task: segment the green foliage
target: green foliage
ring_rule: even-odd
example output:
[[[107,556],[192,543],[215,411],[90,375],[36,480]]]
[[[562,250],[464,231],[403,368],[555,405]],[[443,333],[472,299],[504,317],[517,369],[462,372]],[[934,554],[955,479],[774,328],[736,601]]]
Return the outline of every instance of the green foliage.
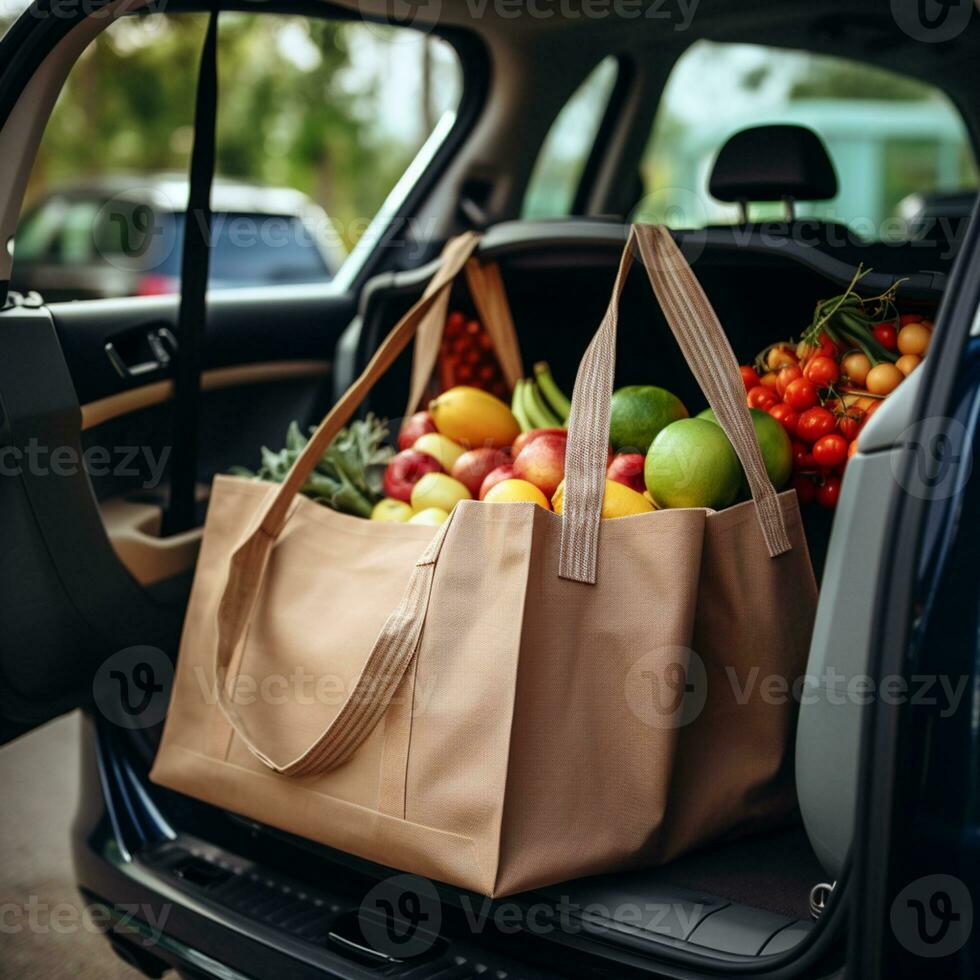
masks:
[[[387,443],[389,432],[387,424],[369,413],[365,419],[355,421],[338,433],[301,489],[302,493],[335,510],[361,517],[369,517],[374,504],[383,497],[383,472],[394,451]],[[285,448],[276,453],[262,446],[260,468],[256,474],[242,467],[236,467],[231,471],[236,475],[282,483],[308,441],[294,420],[287,431]]]
[[[352,245],[418,149],[419,142],[393,139],[376,125],[377,80],[359,76],[355,87],[347,76],[351,66],[350,38],[362,25],[265,14],[224,13],[219,32],[220,92],[217,151],[219,175],[291,187],[309,194],[326,209],[348,247]],[[83,55],[69,77],[45,133],[29,192],[31,199],[58,182],[114,172],[186,172],[191,147],[196,80],[207,20],[203,14],[150,15],[124,18],[102,33]]]

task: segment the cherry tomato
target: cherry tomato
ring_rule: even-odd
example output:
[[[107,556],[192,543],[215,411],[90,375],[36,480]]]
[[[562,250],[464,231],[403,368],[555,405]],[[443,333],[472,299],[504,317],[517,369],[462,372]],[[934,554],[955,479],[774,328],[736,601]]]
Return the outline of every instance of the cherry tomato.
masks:
[[[932,332],[921,323],[905,325],[898,334],[897,343],[898,350],[904,355],[910,355],[925,356],[931,340]]]
[[[871,369],[866,380],[867,391],[877,395],[889,395],[903,381],[905,376],[894,364],[887,362],[881,362]]]
[[[923,318],[920,314],[909,313],[900,315],[900,326],[905,326],[911,323],[916,323],[922,321]]]
[[[773,371],[769,371],[762,375],[760,379],[760,384],[775,390],[777,381],[777,374]]]
[[[812,455],[810,451],[810,447],[801,442],[797,441],[792,443],[793,467],[795,471],[800,472],[814,469],[816,465]]]
[[[760,379],[758,374],[752,366],[741,365],[740,370],[746,393],[760,384]]]
[[[804,369],[804,377],[820,388],[828,387],[837,382],[840,372],[837,362],[831,357],[821,354],[813,358]]]
[[[849,444],[848,448],[847,457],[849,461],[858,451],[858,444],[856,439]]]
[[[786,389],[791,382],[799,378],[803,377],[803,370],[796,364],[783,366],[777,373],[776,380],[776,390],[780,398],[784,398]]]
[[[779,345],[772,348],[768,353],[766,359],[766,366],[771,371],[775,371],[782,366],[796,363],[795,355],[792,349],[785,345]]]
[[[829,509],[835,508],[839,500],[841,488],[841,480],[839,476],[831,475],[826,478],[821,485],[817,488],[816,495],[817,502],[822,506]]]
[[[795,436],[798,419],[798,413],[790,406],[784,402],[780,402],[770,408],[767,412],[780,423],[791,437]]]
[[[873,334],[876,340],[887,350],[892,351],[897,350],[897,332],[894,324],[890,322],[882,322],[874,326],[873,330]]]
[[[769,387],[760,385],[751,389],[747,394],[747,403],[750,408],[756,408],[767,411],[778,402],[778,397],[775,391]]]
[[[868,374],[872,366],[870,359],[863,352],[852,352],[844,357],[841,366],[845,375],[856,385],[860,387],[864,386]]]
[[[831,433],[821,437],[813,444],[812,453],[814,460],[819,466],[834,467],[840,465],[846,458],[848,446],[848,442],[841,434]]]
[[[812,444],[822,437],[831,433],[837,424],[833,414],[824,408],[818,406],[807,409],[800,415],[797,425],[797,435],[804,441]]]
[[[798,411],[803,411],[816,405],[818,401],[818,394],[816,386],[805,378],[799,378],[789,383],[784,394],[784,401],[794,409]]]
[[[850,408],[845,413],[838,416],[837,421],[837,428],[841,435],[849,442],[855,439],[861,427],[865,413],[861,409],[855,408]]]
[[[912,354],[903,354],[896,362],[895,366],[907,377],[922,363],[922,357]]]
[[[814,500],[816,493],[816,487],[813,481],[810,477],[803,475],[798,475],[794,477],[791,486],[795,489],[800,503],[807,504]]]

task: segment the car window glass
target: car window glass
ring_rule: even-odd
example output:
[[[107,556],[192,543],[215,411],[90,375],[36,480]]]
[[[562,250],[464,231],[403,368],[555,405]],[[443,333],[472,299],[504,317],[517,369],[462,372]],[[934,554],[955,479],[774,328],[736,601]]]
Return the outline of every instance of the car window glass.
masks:
[[[219,31],[220,86],[215,193],[216,247],[211,269],[211,288],[331,280],[425,142],[449,129],[462,92],[461,68],[455,50],[444,40],[409,29],[302,17],[223,11]],[[205,14],[154,14],[117,20],[90,45],[71,72],[46,129],[30,181],[24,215],[14,240],[13,289],[37,289],[49,301],[176,290],[179,285],[180,227],[172,218],[186,206],[187,172],[192,145],[196,76],[206,25]]]
[[[537,157],[522,205],[522,218],[536,218],[568,215],[571,211],[577,189],[611,95],[618,71],[617,59],[610,56],[600,62],[563,107],[554,122]]]
[[[862,237],[874,240],[901,238],[908,234],[908,219],[923,205],[939,209],[965,197],[977,188],[977,172],[964,122],[950,100],[937,89],[916,80],[844,59],[754,45],[701,42],[690,47],[675,65],[662,99],[642,163],[643,197],[633,214],[637,220],[663,222],[674,227],[695,227],[736,222],[738,207],[713,200],[707,190],[711,167],[720,148],[733,133],[748,127],[773,123],[797,123],[814,130],[824,141],[838,174],[839,192],[832,201],[797,202],[797,215],[848,224]],[[782,216],[784,208],[780,202],[753,204],[750,217],[761,221]]]

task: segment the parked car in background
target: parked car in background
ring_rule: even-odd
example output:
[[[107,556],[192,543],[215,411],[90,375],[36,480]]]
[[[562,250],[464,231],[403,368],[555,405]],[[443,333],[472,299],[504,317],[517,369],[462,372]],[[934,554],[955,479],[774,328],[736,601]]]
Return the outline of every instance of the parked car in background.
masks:
[[[45,195],[22,219],[14,244],[12,289],[25,293],[35,289],[47,301],[168,294],[179,290],[181,251],[188,184],[184,176],[163,174],[151,176],[114,176],[62,186]],[[210,274],[211,289],[262,285],[279,285],[330,281],[345,256],[326,212],[307,196],[293,189],[268,187],[221,179],[215,181],[212,196],[214,241]]]

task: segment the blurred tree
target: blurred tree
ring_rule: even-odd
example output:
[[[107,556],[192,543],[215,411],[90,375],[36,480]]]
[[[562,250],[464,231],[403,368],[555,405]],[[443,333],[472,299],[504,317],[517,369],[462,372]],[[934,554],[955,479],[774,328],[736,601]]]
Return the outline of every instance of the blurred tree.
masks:
[[[219,175],[296,188],[310,195],[327,210],[348,247],[354,243],[417,151],[422,139],[397,139],[376,124],[379,77],[360,71],[355,85],[351,81],[351,32],[364,26],[314,19],[257,14],[223,13],[219,41],[220,88],[217,155]],[[59,181],[116,172],[186,171],[190,154],[196,81],[206,22],[202,14],[152,15],[122,19],[100,35],[81,57],[66,84],[48,124],[29,187],[29,200]],[[385,42],[375,32],[372,37],[377,47]]]

